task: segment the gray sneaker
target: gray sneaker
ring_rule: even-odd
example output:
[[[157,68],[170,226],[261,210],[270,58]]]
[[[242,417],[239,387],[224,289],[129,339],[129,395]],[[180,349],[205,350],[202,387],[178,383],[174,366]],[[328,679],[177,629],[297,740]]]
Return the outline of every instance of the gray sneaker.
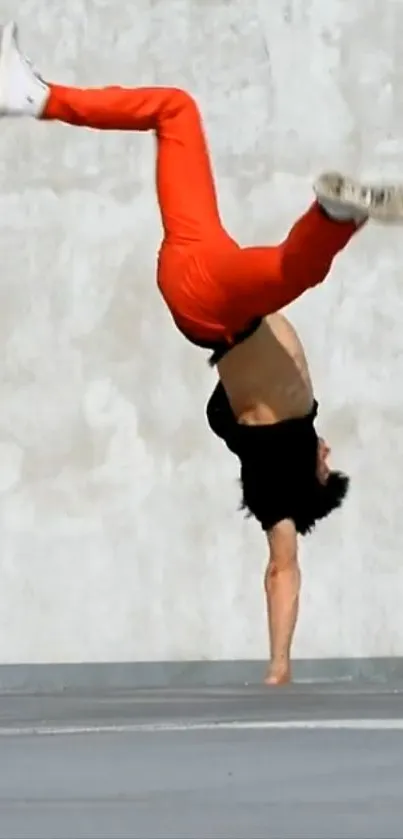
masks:
[[[314,189],[318,202],[329,215],[340,220],[352,219],[358,222],[369,218],[384,224],[403,224],[403,184],[377,184],[361,183],[338,173],[323,173],[314,184]]]

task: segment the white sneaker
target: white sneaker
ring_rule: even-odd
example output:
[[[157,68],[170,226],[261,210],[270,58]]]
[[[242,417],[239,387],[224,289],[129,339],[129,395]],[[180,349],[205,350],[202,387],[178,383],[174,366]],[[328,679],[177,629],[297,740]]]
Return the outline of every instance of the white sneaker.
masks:
[[[403,224],[403,185],[362,184],[338,173],[323,173],[314,184],[314,189],[318,202],[331,217],[340,220],[352,219],[359,222],[369,218],[382,223],[398,223]]]
[[[0,28],[0,116],[29,116],[39,118],[43,112],[49,95],[49,88],[36,72],[27,58],[21,54],[18,44],[18,31],[17,26],[13,21]]]

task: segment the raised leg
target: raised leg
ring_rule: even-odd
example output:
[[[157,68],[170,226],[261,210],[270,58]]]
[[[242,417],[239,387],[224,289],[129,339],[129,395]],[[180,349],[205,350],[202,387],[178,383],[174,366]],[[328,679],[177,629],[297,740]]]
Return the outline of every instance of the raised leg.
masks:
[[[215,187],[206,140],[198,107],[190,95],[180,89],[164,87],[146,87],[130,89],[117,86],[98,89],[83,89],[46,83],[22,54],[18,45],[16,24],[11,23],[0,30],[0,116],[29,116],[44,120],[56,120],[73,125],[102,130],[135,131],[154,131],[157,139],[157,189],[166,239],[173,241],[196,241],[213,235],[221,229]]]
[[[316,202],[297,222],[281,245],[272,247],[218,248],[207,257],[209,272],[213,279],[213,286],[221,289],[228,310],[222,314],[232,326],[235,332],[241,330],[249,320],[277,311],[294,301],[307,290],[322,282],[328,274],[335,257],[347,244],[358,229],[356,221],[340,222],[328,218]]]
[[[166,237],[171,240],[199,240],[221,226],[216,194],[207,145],[198,108],[192,97],[183,90],[163,87],[126,89],[118,87],[110,87],[102,89],[83,89],[50,85],[50,94],[41,118],[102,130],[137,131],[154,131],[157,139],[157,155],[156,176],[158,197]]]
[[[337,254],[342,250],[364,220],[370,218],[403,223],[403,187],[398,185],[375,187],[353,183],[342,176],[324,175],[316,181],[315,189],[318,200],[294,226],[284,242],[278,246],[241,248],[226,234],[221,225],[207,146],[197,106],[187,93],[173,88],[149,88],[125,89],[118,87],[88,90],[46,84],[21,54],[16,41],[16,26],[11,24],[3,28],[0,38],[0,116],[31,116],[104,130],[154,131],[157,138],[157,188],[165,234],[166,244],[196,244],[196,248],[165,248],[160,255],[157,282],[180,329],[191,337],[205,341],[230,343],[260,317],[282,308],[325,279]]]

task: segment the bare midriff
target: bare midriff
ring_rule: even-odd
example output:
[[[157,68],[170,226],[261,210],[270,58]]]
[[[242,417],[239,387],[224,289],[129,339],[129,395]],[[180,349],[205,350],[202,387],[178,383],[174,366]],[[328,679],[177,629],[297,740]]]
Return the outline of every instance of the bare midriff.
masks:
[[[311,411],[314,399],[313,390],[307,360],[301,343],[295,330],[284,315],[278,313],[265,317],[257,330],[248,338],[231,349],[217,365],[219,375],[228,396],[233,411],[240,423],[251,425],[270,425],[286,419],[304,417]]]

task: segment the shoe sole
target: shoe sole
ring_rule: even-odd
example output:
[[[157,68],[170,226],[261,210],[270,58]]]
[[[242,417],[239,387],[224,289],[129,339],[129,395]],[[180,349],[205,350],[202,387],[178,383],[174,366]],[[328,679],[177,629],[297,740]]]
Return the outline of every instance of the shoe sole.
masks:
[[[15,43],[16,25],[11,23],[1,27],[0,42],[0,116],[5,115],[8,113],[6,102],[6,95],[4,81],[7,75],[7,69],[12,53],[15,49]]]
[[[320,177],[316,183],[314,189],[316,196],[344,207],[363,214],[376,221],[387,223],[398,223],[403,224],[403,185],[383,185],[363,184],[348,177],[343,176],[337,173],[329,173]]]

